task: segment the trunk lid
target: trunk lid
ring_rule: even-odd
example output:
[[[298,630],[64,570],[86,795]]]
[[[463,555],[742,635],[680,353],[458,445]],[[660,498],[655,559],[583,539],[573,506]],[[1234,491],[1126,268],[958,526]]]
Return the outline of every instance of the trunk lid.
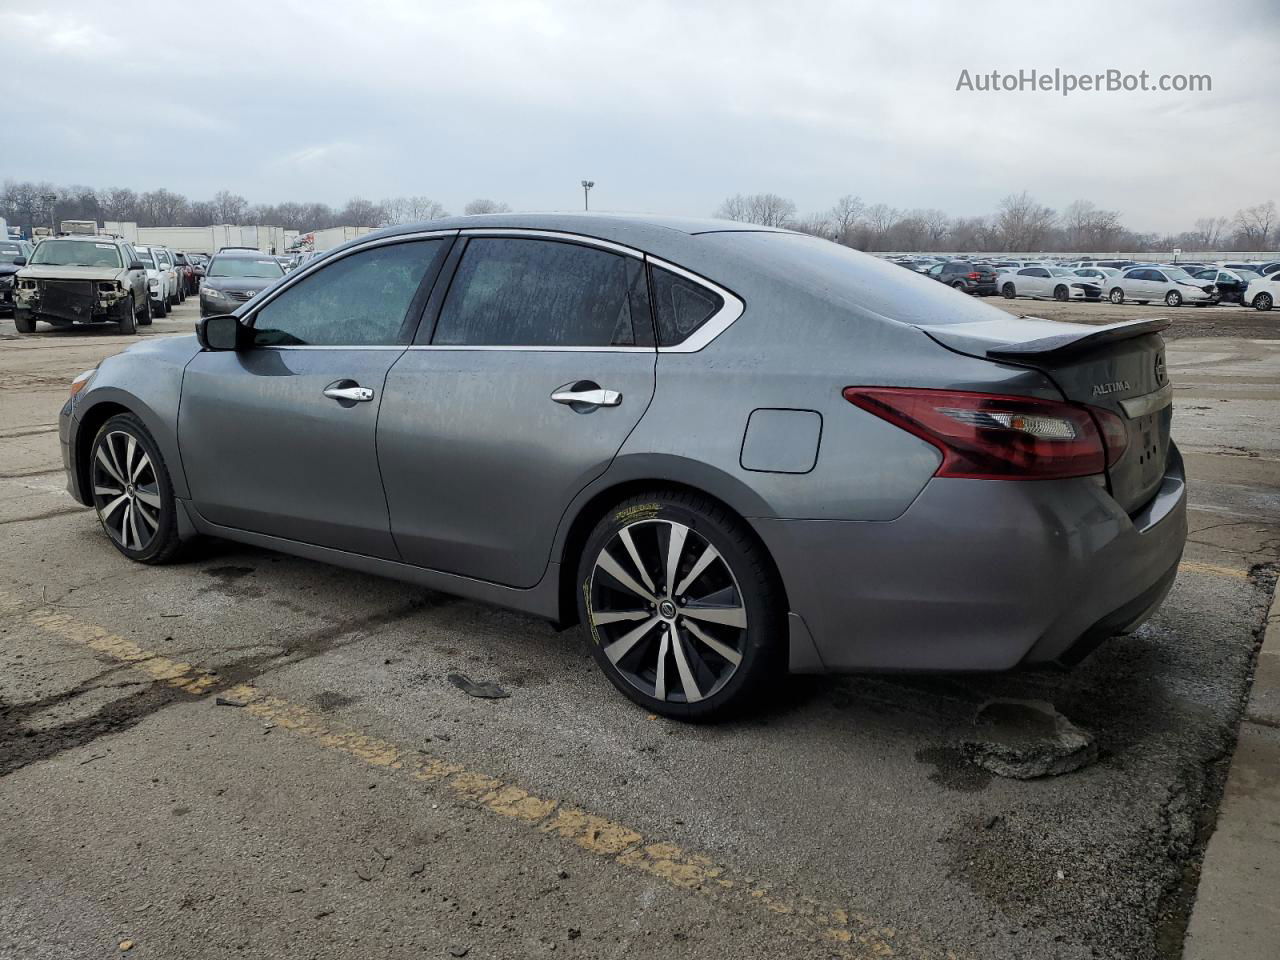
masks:
[[[945,347],[967,355],[1036,368],[1053,380],[1066,399],[1112,412],[1124,422],[1128,444],[1122,456],[1108,465],[1107,476],[1112,496],[1131,514],[1136,513],[1155,495],[1163,479],[1169,450],[1173,392],[1166,375],[1164,342],[1159,333],[1171,323],[1163,319],[1094,326],[1008,316],[1001,319],[945,325],[918,325],[920,330]]]

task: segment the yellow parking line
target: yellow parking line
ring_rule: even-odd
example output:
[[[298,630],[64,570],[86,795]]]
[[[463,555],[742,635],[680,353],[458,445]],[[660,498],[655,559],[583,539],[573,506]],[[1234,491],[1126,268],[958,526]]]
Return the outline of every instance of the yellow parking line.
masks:
[[[1180,571],[1230,577],[1240,579],[1248,579],[1250,572],[1246,569],[1214,564],[1183,560],[1179,566]]]
[[[24,610],[19,600],[0,592],[0,608],[59,639],[81,644],[181,691],[202,697],[214,692],[245,706],[242,712],[366,764],[423,782],[440,784],[459,799],[558,838],[592,854],[684,890],[707,896],[733,909],[767,912],[797,939],[822,944],[835,955],[854,960],[895,957],[929,960],[959,960],[954,952],[929,946],[920,938],[875,921],[864,914],[777,891],[766,881],[745,875],[673,843],[657,842],[626,825],[530,792],[448,760],[378,738],[332,726],[322,715],[245,683],[226,687],[217,673],[145,650],[131,641],[61,612],[47,608]]]

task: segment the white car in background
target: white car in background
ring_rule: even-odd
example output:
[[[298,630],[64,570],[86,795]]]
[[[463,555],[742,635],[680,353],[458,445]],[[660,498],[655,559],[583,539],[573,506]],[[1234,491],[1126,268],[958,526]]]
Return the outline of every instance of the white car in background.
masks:
[[[1251,306],[1260,311],[1270,311],[1280,299],[1280,270],[1261,279],[1251,280],[1245,290],[1243,295],[1242,302],[1244,306]]]
[[[1072,272],[1089,282],[1096,283],[1105,291],[1110,289],[1110,281],[1121,276],[1123,271],[1116,268],[1089,266],[1073,268]]]
[[[1106,294],[1111,303],[1118,305],[1130,300],[1143,304],[1155,301],[1162,301],[1170,307],[1181,306],[1184,302],[1196,305],[1204,305],[1218,302],[1219,297],[1216,285],[1207,281],[1197,280],[1180,267],[1164,265],[1132,267],[1124,271],[1120,277],[1111,280]]]
[[[176,281],[176,272],[165,268],[160,252],[166,248],[157,246],[137,245],[135,249],[146,270],[149,295],[152,306],[152,314],[159,318],[165,317],[172,303],[173,285]]]
[[[166,274],[168,289],[168,295],[167,306],[174,307],[185,300],[185,293],[181,276],[176,260],[169,248],[162,246],[153,246],[153,250],[157,255],[161,270]]]
[[[1102,286],[1079,276],[1070,269],[1048,266],[1028,266],[1017,269],[1005,269],[997,275],[997,290],[1007,299],[1018,297],[1027,297],[1039,299],[1072,300],[1100,300],[1103,292]]]

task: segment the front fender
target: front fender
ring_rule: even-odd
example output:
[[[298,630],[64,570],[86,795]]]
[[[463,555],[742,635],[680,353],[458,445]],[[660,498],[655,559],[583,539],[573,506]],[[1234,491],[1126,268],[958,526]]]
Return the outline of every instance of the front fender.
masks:
[[[71,443],[76,465],[82,463],[81,455],[102,423],[121,408],[138,416],[151,434],[159,448],[169,472],[176,497],[186,500],[190,495],[177,441],[177,423],[183,373],[187,364],[201,349],[193,336],[143,342],[102,362],[90,386],[78,396],[72,411]]]

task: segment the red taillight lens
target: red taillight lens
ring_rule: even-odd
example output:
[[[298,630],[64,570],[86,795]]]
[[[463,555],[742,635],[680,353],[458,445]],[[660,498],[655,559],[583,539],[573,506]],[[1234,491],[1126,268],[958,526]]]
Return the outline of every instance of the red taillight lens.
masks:
[[[849,402],[933,444],[944,454],[936,476],[981,479],[1058,479],[1104,473],[1112,450],[1112,462],[1124,451],[1124,423],[1112,413],[1080,405],[1023,397],[960,391],[907,388],[847,387],[842,393]]]
[[[976,272],[972,272],[968,274],[968,279],[975,280],[980,279],[980,273]]]

